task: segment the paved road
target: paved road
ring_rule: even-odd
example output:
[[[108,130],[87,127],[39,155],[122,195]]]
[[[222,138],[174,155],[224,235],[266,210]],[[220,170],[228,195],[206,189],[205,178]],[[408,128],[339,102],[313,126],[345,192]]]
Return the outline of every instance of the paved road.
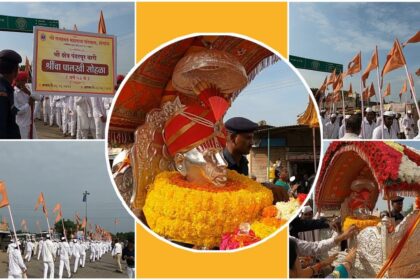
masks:
[[[105,254],[102,259],[94,263],[88,262],[89,252],[87,252],[87,257],[86,264],[84,268],[79,268],[77,273],[72,278],[128,278],[125,272],[125,263],[122,261],[124,273],[120,273],[116,272],[117,266],[115,259],[113,259],[110,253]],[[28,269],[28,278],[43,278],[43,262],[37,260],[33,258],[30,263],[25,263]],[[0,252],[0,278],[7,278],[8,261],[8,257],[6,252]],[[55,278],[58,278],[59,266],[59,260],[57,257],[55,264]],[[67,277],[67,273],[65,269],[62,277]],[[73,271],[73,260],[72,258],[70,264]]]

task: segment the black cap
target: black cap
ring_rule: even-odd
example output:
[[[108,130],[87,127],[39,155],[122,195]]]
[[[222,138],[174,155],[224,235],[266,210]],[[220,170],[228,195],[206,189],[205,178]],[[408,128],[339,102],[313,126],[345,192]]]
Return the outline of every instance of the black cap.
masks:
[[[403,197],[397,196],[392,199],[390,200],[394,203],[395,202],[401,202],[405,199]]]
[[[6,61],[12,63],[18,64],[22,62],[22,57],[16,52],[12,50],[5,49],[0,51],[0,61]]]
[[[251,120],[241,117],[235,117],[230,119],[225,122],[225,128],[229,131],[235,133],[249,133],[253,132],[258,128],[258,124],[251,121]]]

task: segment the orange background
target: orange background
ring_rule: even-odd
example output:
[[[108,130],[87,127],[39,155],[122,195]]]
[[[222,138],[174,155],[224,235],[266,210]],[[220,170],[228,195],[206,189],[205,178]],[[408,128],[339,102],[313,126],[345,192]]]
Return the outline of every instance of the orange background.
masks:
[[[287,3],[204,3],[166,3],[161,2],[157,3],[136,3],[136,58],[138,62],[148,53],[163,44],[178,37],[194,33],[206,32],[213,33],[236,33],[248,36],[262,42],[278,51],[284,57],[288,57],[287,29]],[[230,278],[287,278],[287,231],[285,230],[269,240],[253,248],[234,253],[195,253],[179,249],[159,240],[148,232],[141,225],[136,225],[136,277],[141,278],[168,278],[172,277],[181,278],[219,277]]]

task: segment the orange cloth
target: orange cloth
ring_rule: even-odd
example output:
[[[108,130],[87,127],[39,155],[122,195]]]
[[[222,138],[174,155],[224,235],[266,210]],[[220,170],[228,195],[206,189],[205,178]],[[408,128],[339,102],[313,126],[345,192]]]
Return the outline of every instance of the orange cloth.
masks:
[[[364,85],[365,87],[365,83],[369,76],[370,71],[371,71],[377,67],[378,67],[378,55],[377,48],[376,48],[367,67],[362,75],[363,86]]]
[[[343,75],[341,72],[337,77],[333,84],[334,92],[335,93],[339,92],[343,86]]]
[[[401,48],[400,44],[397,39],[396,39],[392,48],[388,54],[387,57],[386,61],[381,74],[382,78],[387,73],[404,66],[406,63],[406,61]]]
[[[402,94],[407,92],[407,80],[404,80],[404,82],[402,86],[402,88],[400,92],[400,95],[402,95]]]
[[[6,187],[4,182],[0,181],[0,208],[4,207],[9,205],[9,202],[6,190]]]
[[[348,69],[345,73],[344,76],[355,74],[361,71],[361,52],[359,52],[352,60],[348,65]]]
[[[327,86],[331,84],[333,84],[336,79],[336,70],[335,68],[329,77],[328,78],[326,86],[327,84]]]
[[[416,31],[418,32],[410,38],[404,43],[403,44],[402,46],[404,47],[409,43],[415,43],[420,42],[420,31]]]
[[[383,94],[383,97],[389,96],[391,93],[391,86],[389,82],[388,82],[387,86]]]

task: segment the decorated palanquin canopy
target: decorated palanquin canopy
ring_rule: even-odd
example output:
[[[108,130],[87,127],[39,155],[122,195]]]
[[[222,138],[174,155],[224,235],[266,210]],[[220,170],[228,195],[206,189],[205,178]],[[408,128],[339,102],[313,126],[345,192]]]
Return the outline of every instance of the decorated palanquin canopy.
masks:
[[[250,41],[240,38],[229,36],[198,36],[179,41],[163,48],[148,58],[138,67],[125,84],[120,93],[117,100],[111,117],[108,136],[110,144],[126,144],[134,141],[134,132],[138,126],[143,125],[147,113],[153,109],[158,107],[166,101],[173,100],[176,96],[180,97],[182,103],[186,105],[193,104],[199,100],[190,95],[178,93],[172,83],[172,78],[175,67],[179,61],[187,55],[209,49],[216,51],[222,51],[226,52],[228,56],[234,56],[240,63],[244,67],[248,83],[264,68],[280,59],[270,51],[263,47]],[[246,82],[244,86],[233,93],[233,98],[246,86]]]
[[[350,195],[351,191],[350,187],[352,182],[362,175],[366,178],[374,181],[378,191],[376,195],[371,197],[373,203],[368,203],[374,207],[379,193],[382,193],[384,198],[389,198],[396,195],[411,196],[420,196],[420,152],[412,148],[393,142],[369,141],[370,142],[354,141],[350,142],[344,141],[337,141],[330,144],[324,156],[323,161],[316,188],[315,201],[317,206],[322,209],[338,209],[343,201]]]

